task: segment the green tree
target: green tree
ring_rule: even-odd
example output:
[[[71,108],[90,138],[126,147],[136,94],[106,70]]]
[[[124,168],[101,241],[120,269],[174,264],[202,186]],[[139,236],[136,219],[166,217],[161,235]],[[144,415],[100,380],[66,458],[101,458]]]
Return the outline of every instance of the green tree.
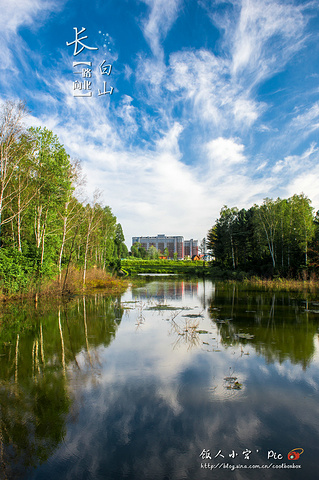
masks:
[[[147,258],[147,252],[145,248],[141,245],[139,248],[139,252],[140,258],[145,259]]]
[[[153,259],[158,259],[159,257],[159,253],[155,246],[153,245],[152,244],[148,250],[147,254],[148,258]]]
[[[78,201],[74,196],[75,189],[81,185],[82,181],[80,170],[80,162],[75,162],[70,164],[70,168],[68,171],[70,182],[66,190],[63,208],[57,212],[62,222],[62,231],[60,235],[60,241],[58,262],[59,279],[61,283],[62,269],[62,263],[63,255],[67,241],[71,239],[77,233],[79,224],[81,221],[80,215],[82,210]]]
[[[141,246],[142,245],[138,242],[135,242],[131,247],[131,254],[133,257],[140,258],[141,256],[139,250],[139,249]]]
[[[255,205],[248,210],[242,209],[223,207],[219,217],[209,231],[207,237],[207,244],[215,259],[215,263],[223,268],[230,268],[264,274],[279,273],[284,275],[291,274],[296,275],[301,268],[307,268],[309,263],[309,248],[313,252],[313,239],[316,234],[316,226],[310,200],[302,194],[285,199],[278,198],[274,200],[266,198],[260,206]]]
[[[308,256],[309,244],[312,240],[315,234],[315,224],[314,220],[313,209],[311,206],[311,201],[303,194],[299,195],[295,195],[289,199],[292,205],[293,224],[293,228],[295,235],[296,240],[298,245],[304,256],[304,264],[307,268],[308,264]]]
[[[26,161],[29,157],[32,147],[32,143],[22,123],[22,121],[27,112],[25,105],[21,102],[6,102],[2,108],[0,115],[0,247],[1,245],[1,227],[9,223],[20,214],[27,205],[28,201],[21,201],[22,192],[26,189],[29,180],[28,169],[26,169]]]
[[[276,267],[276,243],[277,233],[279,228],[281,215],[280,216],[281,206],[281,202],[279,198],[275,201],[271,200],[273,199],[266,198],[263,203],[260,207],[255,206],[255,227],[260,237],[260,241],[264,240],[267,245],[271,258],[274,271]]]
[[[122,244],[120,246],[120,253],[122,259],[123,257],[123,259],[128,257],[128,249],[125,243],[123,241]]]
[[[102,216],[101,207],[98,202],[98,199],[101,193],[96,191],[94,194],[93,202],[92,206],[89,204],[86,205],[85,210],[85,218],[84,222],[85,240],[84,256],[83,275],[83,286],[86,282],[86,276],[89,257],[89,248],[92,247],[94,236],[100,226],[102,220]]]
[[[34,156],[34,185],[36,192],[35,198],[32,203],[34,210],[34,235],[38,261],[42,267],[44,261],[45,241],[49,235],[51,239],[51,246],[53,250],[58,247],[59,241],[58,237],[59,223],[58,213],[64,209],[72,189],[72,169],[69,157],[64,148],[59,142],[57,136],[45,128],[31,128],[30,133],[32,134],[36,149]]]
[[[113,214],[110,207],[106,206],[103,210],[101,236],[99,243],[100,251],[100,264],[104,270],[112,261],[116,255],[115,234],[116,236],[116,218]]]
[[[217,262],[226,267],[235,269],[237,265],[238,261],[236,257],[235,241],[237,222],[238,209],[236,207],[230,208],[224,206],[221,210],[220,217],[212,228],[208,233],[207,238],[207,245],[213,256],[216,258]]]
[[[120,223],[119,222],[116,226],[115,233],[115,238],[114,240],[116,247],[117,256],[120,260],[121,256],[121,246],[123,243],[125,239],[123,232],[122,227]]]

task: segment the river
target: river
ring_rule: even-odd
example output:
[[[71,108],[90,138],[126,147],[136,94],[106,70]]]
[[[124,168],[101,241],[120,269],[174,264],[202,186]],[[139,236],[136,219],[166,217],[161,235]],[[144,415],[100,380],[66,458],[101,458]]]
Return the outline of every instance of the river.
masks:
[[[1,313],[0,368],[1,415],[0,442],[1,478],[111,480],[292,479],[316,478],[318,467],[319,411],[319,352],[318,345],[319,293],[313,294],[265,291],[238,284],[216,283],[208,281],[153,278],[140,287],[130,288],[119,298],[110,297],[101,292],[93,296],[77,297],[64,304],[48,304],[8,307]]]

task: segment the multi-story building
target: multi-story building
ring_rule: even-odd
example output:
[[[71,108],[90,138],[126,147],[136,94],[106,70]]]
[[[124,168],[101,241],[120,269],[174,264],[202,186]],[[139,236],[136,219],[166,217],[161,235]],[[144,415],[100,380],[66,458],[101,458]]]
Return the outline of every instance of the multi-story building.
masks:
[[[132,245],[138,242],[144,247],[146,251],[153,245],[159,252],[164,253],[164,251],[167,247],[169,253],[169,257],[172,258],[174,257],[174,253],[177,253],[177,259],[184,259],[185,256],[191,256],[198,255],[198,241],[193,239],[184,241],[184,236],[167,236],[163,234],[158,234],[160,235],[149,237],[132,237]]]
[[[184,257],[188,256],[192,258],[194,255],[198,255],[199,251],[198,246],[198,241],[196,240],[191,239],[189,240],[185,240],[184,243]]]

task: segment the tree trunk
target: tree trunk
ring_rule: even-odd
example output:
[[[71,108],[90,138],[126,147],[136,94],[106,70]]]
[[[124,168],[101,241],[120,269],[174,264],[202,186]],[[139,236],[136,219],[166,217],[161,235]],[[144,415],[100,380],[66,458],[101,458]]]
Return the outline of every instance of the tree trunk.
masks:
[[[87,234],[86,243],[85,252],[84,263],[83,280],[83,285],[85,285],[86,279],[87,260],[88,252],[89,243],[90,231],[90,224],[88,230]]]
[[[59,256],[58,264],[59,274],[59,281],[61,284],[61,279],[62,273],[61,269],[62,261],[62,257],[65,243],[66,239],[67,225],[67,218],[66,213],[63,220],[63,233],[60,251]],[[67,210],[68,206],[69,202],[68,201],[65,207],[65,213]]]

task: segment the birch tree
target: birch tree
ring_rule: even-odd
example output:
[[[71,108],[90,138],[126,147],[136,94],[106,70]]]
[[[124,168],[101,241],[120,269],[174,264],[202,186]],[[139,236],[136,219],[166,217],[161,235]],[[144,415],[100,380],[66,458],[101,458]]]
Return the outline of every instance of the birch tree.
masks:
[[[263,203],[260,207],[256,206],[255,212],[256,212],[255,218],[256,224],[256,228],[259,229],[260,235],[262,239],[263,236],[266,241],[268,248],[272,261],[273,269],[277,268],[276,267],[276,241],[277,231],[279,227],[280,223],[280,215],[278,214],[279,210],[280,199],[273,201],[272,199],[266,198]]]
[[[35,158],[35,181],[36,197],[34,203],[34,234],[38,261],[40,258],[40,265],[43,266],[44,258],[45,241],[48,234],[57,236],[57,221],[58,213],[64,206],[72,185],[72,176],[70,172],[71,167],[69,157],[64,148],[59,142],[57,136],[47,129],[33,128],[29,130],[32,134],[36,145]]]
[[[62,234],[60,244],[58,262],[59,280],[61,283],[62,269],[62,259],[66,243],[69,237],[73,237],[74,230],[78,228],[79,224],[83,219],[81,221],[81,215],[82,209],[80,204],[74,196],[74,191],[80,187],[83,183],[83,178],[81,174],[80,162],[76,161],[69,167],[68,176],[69,182],[67,186],[63,208],[59,211],[59,215],[62,221]]]
[[[304,256],[304,264],[307,268],[308,264],[309,245],[315,233],[315,227],[313,211],[310,200],[303,194],[295,195],[288,200],[291,202],[292,207],[293,221],[293,229],[297,243],[302,252]]]
[[[93,199],[93,203],[91,207],[90,203],[86,205],[85,210],[85,249],[84,256],[83,279],[83,285],[85,285],[89,253],[90,242],[102,220],[102,213],[101,215],[102,210],[100,204],[99,206],[98,200],[101,194],[99,191],[95,191]]]
[[[29,176],[25,171],[22,177],[22,165],[30,154],[32,147],[32,143],[26,132],[22,122],[27,113],[25,105],[21,102],[16,103],[7,101],[4,105],[0,114],[0,246],[1,244],[1,227],[10,222],[21,213],[28,203],[28,201],[21,201],[21,193],[26,187],[29,180]],[[11,208],[15,201],[17,201],[16,208]]]

